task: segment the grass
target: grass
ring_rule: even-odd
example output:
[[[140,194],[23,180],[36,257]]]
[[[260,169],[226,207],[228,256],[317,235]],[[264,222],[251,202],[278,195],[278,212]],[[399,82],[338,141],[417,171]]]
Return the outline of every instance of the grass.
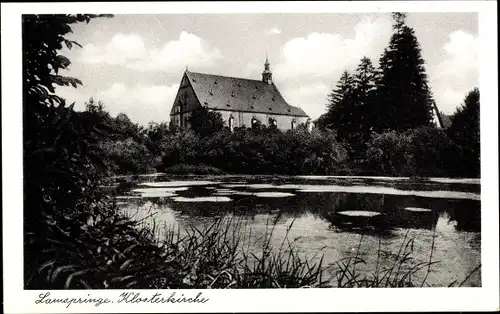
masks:
[[[405,235],[398,252],[390,261],[381,261],[380,239],[378,245],[376,263],[372,268],[361,256],[363,234],[353,256],[338,260],[334,265],[333,276],[325,278],[325,267],[322,257],[305,258],[288,235],[294,222],[287,226],[285,235],[278,248],[270,244],[280,215],[267,224],[265,235],[260,238],[252,237],[251,232],[241,232],[247,230],[244,221],[233,216],[219,219],[201,229],[193,226],[183,231],[158,224],[152,206],[124,216],[117,207],[107,205],[85,219],[65,220],[64,216],[56,217],[46,217],[46,239],[38,257],[36,269],[30,271],[26,284],[26,289],[175,289],[198,288],[212,289],[231,288],[288,288],[333,287],[349,288],[356,287],[423,287],[433,265],[439,262],[433,261],[434,239],[431,244],[428,262],[418,262],[412,257],[414,241]],[[480,269],[480,265],[461,282],[455,281],[448,286],[462,286]],[[372,274],[358,270],[361,266],[375,269]],[[416,273],[425,271],[424,279],[420,283],[417,279]],[[260,243],[259,250],[251,249],[252,240]]]
[[[240,288],[300,287],[320,285],[322,265],[301,259],[292,246],[287,247],[285,238],[282,251],[274,252],[271,248],[269,238],[263,239],[262,254],[250,253],[241,250],[241,243],[250,239],[240,235],[241,221],[219,219],[202,230],[194,227],[187,230],[184,236],[180,231],[168,232],[163,240],[159,241],[157,233],[162,227],[156,224],[152,210],[142,217],[127,217],[119,213],[118,208],[113,207],[102,210],[85,220],[60,221],[63,217],[47,217],[46,239],[41,254],[37,255],[37,268],[29,272],[26,284],[27,289],[133,289]],[[153,218],[151,226],[145,223],[149,218]]]

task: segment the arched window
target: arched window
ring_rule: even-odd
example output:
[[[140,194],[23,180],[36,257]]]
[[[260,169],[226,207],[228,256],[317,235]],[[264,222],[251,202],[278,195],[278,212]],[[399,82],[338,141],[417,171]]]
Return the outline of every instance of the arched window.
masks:
[[[295,130],[296,126],[296,120],[294,119],[292,119],[291,124],[291,130]]]
[[[273,126],[275,127],[277,126],[277,122],[276,119],[275,119],[271,117],[272,118],[269,118],[268,126],[269,124],[269,126]]]
[[[234,118],[231,114],[228,120],[228,123],[230,131],[233,132],[234,128]]]
[[[253,117],[251,120],[251,127],[253,128],[257,127],[260,123],[260,122],[257,118]]]

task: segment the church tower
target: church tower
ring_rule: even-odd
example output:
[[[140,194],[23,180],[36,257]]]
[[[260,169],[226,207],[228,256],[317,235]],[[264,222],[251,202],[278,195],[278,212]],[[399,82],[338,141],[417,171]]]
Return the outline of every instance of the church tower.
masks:
[[[262,81],[268,84],[272,84],[272,72],[271,72],[269,67],[270,65],[266,54],[265,68],[263,72],[262,73]]]

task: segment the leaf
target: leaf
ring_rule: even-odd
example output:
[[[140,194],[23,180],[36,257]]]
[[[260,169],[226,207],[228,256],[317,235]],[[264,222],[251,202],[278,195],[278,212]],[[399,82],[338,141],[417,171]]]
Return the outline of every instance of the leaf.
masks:
[[[56,62],[58,63],[59,67],[64,68],[64,69],[68,67],[71,63],[71,61],[66,57],[62,55],[57,55],[56,58]],[[56,66],[57,68],[57,65]]]
[[[79,79],[71,77],[67,77],[58,75],[50,75],[50,77],[53,83],[62,86],[67,86],[71,85],[76,88],[77,84],[79,85],[83,85],[81,81]]]
[[[78,281],[87,289],[92,289],[92,288],[85,280],[81,279]]]
[[[124,288],[130,288],[137,284],[137,281],[133,280],[135,281],[132,281],[124,286],[126,287]]]
[[[40,273],[47,267],[52,265],[57,261],[53,260],[51,261],[49,261],[45,263],[38,269],[38,273]]]
[[[123,253],[125,254],[129,252],[134,248],[139,245],[137,244],[133,244],[131,245],[125,249]]]
[[[115,277],[110,280],[110,283],[117,282],[122,282],[126,280],[134,277],[134,275],[126,275],[128,276],[119,277]]]
[[[65,39],[64,42],[68,48],[69,49],[71,50],[72,46],[73,48],[73,43],[69,40]]]
[[[119,267],[120,271],[122,271],[126,269],[134,260],[133,258],[131,259],[129,259],[124,262],[120,267],[120,269]]]
[[[69,289],[71,282],[74,277],[82,275],[88,272],[90,270],[82,270],[73,273],[69,275],[65,283],[65,289]]]
[[[71,270],[78,268],[78,265],[65,265],[67,266],[63,266],[59,267],[53,272],[51,278],[50,276],[50,281],[53,282],[57,279],[57,277],[61,272]]]

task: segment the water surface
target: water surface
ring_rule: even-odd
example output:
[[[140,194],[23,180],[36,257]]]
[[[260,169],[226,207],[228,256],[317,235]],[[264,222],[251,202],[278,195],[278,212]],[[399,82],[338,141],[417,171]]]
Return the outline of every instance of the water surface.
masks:
[[[432,266],[426,282],[431,286],[447,286],[454,281],[461,282],[480,264],[481,214],[479,179],[421,178],[310,176],[193,176],[175,177],[163,175],[149,176],[117,177],[118,186],[112,190],[124,211],[138,216],[156,212],[155,222],[173,230],[183,231],[192,226],[201,228],[222,217],[231,217],[233,221],[238,221],[241,235],[249,239],[245,244],[252,250],[259,251],[261,243],[259,239],[270,232],[270,225],[275,224],[271,244],[276,248],[280,247],[286,235],[305,257],[317,260],[323,255],[325,273],[334,276],[335,262],[346,257],[352,257],[359,250],[358,256],[366,261],[367,265],[361,265],[358,271],[367,276],[374,271],[378,258],[381,268],[390,266],[405,240],[414,239],[411,265],[429,261],[432,250],[432,261],[439,261]],[[465,281],[464,286],[481,286],[480,270]],[[423,280],[426,272],[420,272],[414,281]],[[163,237],[165,230],[158,230],[158,238]]]

